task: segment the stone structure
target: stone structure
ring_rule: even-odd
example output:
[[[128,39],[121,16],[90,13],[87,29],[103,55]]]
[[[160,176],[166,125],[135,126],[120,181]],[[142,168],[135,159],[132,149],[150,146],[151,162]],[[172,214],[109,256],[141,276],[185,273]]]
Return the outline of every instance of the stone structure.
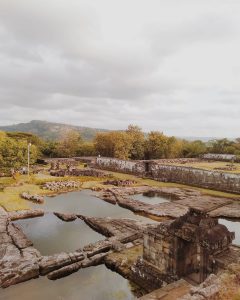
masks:
[[[112,185],[120,187],[124,187],[131,186],[137,183],[135,182],[137,181],[131,180],[108,180],[102,183],[105,185]]]
[[[149,268],[157,270],[159,278],[164,282],[170,283],[183,277],[187,277],[192,281],[198,284],[202,282],[212,273],[217,273],[221,267],[218,263],[218,256],[228,252],[231,244],[235,236],[234,232],[229,232],[225,225],[219,224],[217,219],[210,218],[204,213],[195,209],[190,209],[188,213],[181,217],[173,221],[168,221],[161,223],[154,228],[149,228],[144,235],[144,242],[143,259],[140,264],[141,270],[141,275],[143,269],[149,270]],[[136,270],[139,268],[136,265]]]
[[[172,182],[185,184],[195,186],[201,187],[233,193],[240,193],[240,174],[226,173],[215,171],[205,170],[196,168],[181,166],[167,165],[155,164],[151,164],[150,171],[150,177],[156,180],[167,182]]]
[[[145,170],[145,164],[141,161],[119,160],[121,159],[112,158],[98,157],[97,157],[96,161],[96,165],[101,168],[108,170],[117,171],[126,173],[130,173],[138,175],[139,174],[144,174]]]
[[[80,182],[71,180],[73,181],[53,181],[47,182],[41,187],[44,189],[52,191],[70,190],[79,189],[81,185]]]
[[[32,201],[36,203],[40,204],[44,203],[44,197],[40,195],[34,194],[36,195],[32,195],[27,192],[24,192],[20,194],[21,197],[26,200]]]
[[[184,166],[178,166],[164,163],[165,160],[134,161],[130,161],[120,160],[112,158],[107,158],[101,157],[96,159],[96,164],[98,168],[109,170],[134,174],[143,177],[148,177],[159,181],[180,183],[183,184],[212,189],[217,190],[234,193],[240,193],[240,174],[228,173],[224,172],[207,170],[196,168]]]
[[[79,169],[70,167],[66,169],[50,170],[50,175],[53,176],[59,177],[70,176],[81,176],[100,177],[104,178],[109,176],[110,175],[105,172],[100,170],[98,170],[91,168]]]
[[[238,159],[237,155],[227,154],[218,154],[212,153],[208,153],[203,155],[202,154],[202,159],[206,160],[223,161],[230,161],[228,162],[235,161],[239,161],[239,157]]]

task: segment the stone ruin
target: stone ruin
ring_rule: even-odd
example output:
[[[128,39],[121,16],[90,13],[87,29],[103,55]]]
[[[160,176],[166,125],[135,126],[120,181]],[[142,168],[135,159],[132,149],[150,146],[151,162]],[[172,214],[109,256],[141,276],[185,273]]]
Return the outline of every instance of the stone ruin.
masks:
[[[108,180],[102,183],[105,185],[112,185],[120,187],[124,187],[131,186],[137,183],[135,182],[137,181],[131,180],[119,180],[115,179],[117,180]]]
[[[66,169],[50,170],[50,172],[49,172],[51,176],[59,177],[70,176],[85,176],[102,178],[107,177],[112,177],[111,175],[103,171],[91,168],[78,169],[76,168],[68,168]]]
[[[191,209],[185,215],[173,221],[167,221],[148,229],[144,234],[143,257],[139,259],[133,269],[135,276],[139,277],[139,281],[146,287],[148,284],[152,286],[152,282],[156,282],[154,288],[158,288],[163,284],[172,282],[183,278],[194,284],[198,284],[204,281],[210,274],[218,272],[222,268],[221,263],[217,258],[224,253],[228,253],[230,245],[235,237],[235,233],[228,230],[226,226],[219,224],[217,219],[210,218],[206,213],[195,209]]]

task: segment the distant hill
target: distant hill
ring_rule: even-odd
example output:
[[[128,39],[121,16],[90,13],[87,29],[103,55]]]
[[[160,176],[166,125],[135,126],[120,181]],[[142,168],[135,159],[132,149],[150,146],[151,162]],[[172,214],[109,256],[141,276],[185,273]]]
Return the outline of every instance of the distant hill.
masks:
[[[6,126],[0,126],[0,131],[17,132],[22,132],[31,133],[48,140],[56,140],[61,137],[61,135],[65,132],[69,130],[75,130],[79,132],[84,140],[92,140],[95,136],[97,132],[100,132],[109,131],[105,129],[90,128],[88,127],[77,126],[65,124],[49,122],[45,121],[35,120],[33,120],[27,123],[22,123]]]
[[[65,132],[69,130],[75,130],[79,132],[84,140],[90,141],[94,138],[97,132],[104,132],[111,131],[106,129],[92,128],[80,126],[69,125],[69,124],[56,123],[45,121],[37,120],[33,120],[27,123],[21,123],[12,125],[4,126],[0,126],[0,131],[15,132],[20,132],[31,133],[48,140],[57,140]],[[217,138],[212,137],[178,136],[177,138],[181,139],[185,139],[190,141],[197,140],[201,140],[204,142],[215,139]],[[147,133],[144,134],[147,136]]]
[[[189,141],[194,141],[199,140],[203,142],[206,142],[217,139],[221,139],[220,138],[212,137],[206,137],[190,136],[179,136],[176,138],[183,139]]]

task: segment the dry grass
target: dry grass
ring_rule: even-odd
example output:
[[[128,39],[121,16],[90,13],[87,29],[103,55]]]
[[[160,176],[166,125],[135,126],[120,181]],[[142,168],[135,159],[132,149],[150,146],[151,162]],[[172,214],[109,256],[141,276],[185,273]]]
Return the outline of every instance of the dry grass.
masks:
[[[233,264],[229,266],[228,271],[221,275],[221,287],[219,293],[218,299],[221,300],[240,300],[240,264]]]
[[[128,249],[124,249],[123,251],[119,252],[114,252],[109,254],[108,257],[112,260],[119,262],[119,264],[121,271],[122,274],[127,276],[129,274],[131,266],[134,264],[139,256],[142,256],[143,252],[143,247],[142,245],[138,245]]]
[[[146,179],[137,177],[133,175],[121,173],[113,172],[111,172],[115,178],[125,180],[123,179],[128,179],[137,181],[137,185],[147,185],[153,187],[160,187],[158,188],[164,187],[181,188],[194,189],[199,191],[204,194],[212,196],[220,197],[233,198],[239,200],[240,200],[240,196],[239,195],[230,193],[213,190],[202,188],[195,187],[187,185],[174,183],[162,182],[150,179]]]
[[[29,178],[25,175],[20,176],[17,182],[13,179],[9,177],[0,178],[0,188],[2,185],[2,189],[0,192],[0,204],[5,210],[9,211],[31,209],[29,202],[21,198],[20,195],[23,192],[27,192],[31,194],[48,195],[54,194],[54,192],[47,190],[41,189],[41,185],[49,181],[65,181],[72,180],[77,181],[81,184],[81,188],[93,188],[102,187],[101,182],[106,179],[94,177],[89,177],[85,176],[79,177],[52,177],[54,176],[39,174],[41,175],[33,175]]]
[[[29,202],[25,200],[20,197],[20,193],[24,192],[28,192],[32,194],[43,194],[44,191],[40,189],[40,187],[36,185],[32,184],[22,184],[21,182],[21,184],[13,186],[13,185],[10,186],[5,188],[0,194],[0,205],[6,209],[8,211],[30,209]]]
[[[32,194],[38,194],[43,195],[52,194],[52,192],[41,189],[41,185],[48,181],[53,181],[72,180],[77,181],[81,184],[81,188],[87,189],[100,188],[105,188],[102,182],[113,178],[102,178],[83,176],[79,177],[73,176],[59,177],[55,177],[51,176],[44,172],[43,174],[32,175],[29,179],[27,175],[21,175],[16,182],[13,178],[9,177],[0,178],[0,206],[2,206],[8,211],[16,210],[29,209],[30,207],[28,201],[20,198],[20,193],[24,192],[28,192]],[[149,179],[140,178],[133,175],[121,173],[114,172],[110,172],[114,178],[124,180],[128,179],[136,181],[135,186],[147,185],[153,187],[162,187],[185,188],[198,190],[204,194],[219,197],[224,197],[231,198],[240,199],[239,195],[206,189],[194,187],[186,185],[173,183],[169,183],[161,182]]]
[[[201,161],[197,162],[191,162],[183,164],[179,163],[165,163],[168,164],[172,165],[181,166],[192,167],[207,170],[213,170],[217,168],[223,168],[227,167],[228,164],[229,166],[229,162],[214,161],[212,162],[204,161]],[[240,163],[234,163],[234,165],[236,168],[237,169],[232,171],[224,170],[224,172],[231,173],[240,173]],[[220,169],[219,171],[221,171]]]

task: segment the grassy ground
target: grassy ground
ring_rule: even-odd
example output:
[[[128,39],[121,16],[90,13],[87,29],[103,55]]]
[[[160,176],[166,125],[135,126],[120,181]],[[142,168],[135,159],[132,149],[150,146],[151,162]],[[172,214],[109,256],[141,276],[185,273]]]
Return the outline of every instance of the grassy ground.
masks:
[[[180,163],[165,163],[168,164],[179,166],[193,167],[196,168],[208,170],[216,170],[216,168],[226,168],[229,163],[229,162],[214,161],[212,162],[204,161],[200,161],[198,162],[194,162],[182,164]],[[236,168],[237,169],[232,171],[226,170],[224,170],[224,172],[231,173],[240,173],[240,163],[234,163],[234,165]],[[220,169],[219,171],[221,171]]]
[[[221,300],[230,300],[228,299],[236,300],[240,300],[240,264],[233,264],[229,266],[229,267],[220,277],[221,286],[218,299]]]
[[[48,181],[74,180],[80,182],[82,190],[83,189],[102,188],[106,187],[101,183],[109,178],[85,177],[84,176],[78,177],[72,177],[68,176],[64,177],[54,177],[49,175],[46,168],[41,174],[31,175],[29,179],[26,175],[21,175],[16,182],[12,177],[6,177],[0,178],[0,206],[4,207],[7,211],[29,209],[30,207],[29,202],[21,198],[20,195],[23,192],[28,192],[31,194],[36,194],[43,195],[52,194],[53,192],[41,189],[41,185]],[[187,188],[198,190],[204,194],[213,196],[222,197],[233,198],[237,200],[240,199],[239,195],[206,189],[189,186],[181,184],[170,183],[160,182],[154,180],[141,178],[132,175],[114,172],[110,172],[114,178],[123,180],[128,179],[136,181],[136,186],[143,185],[147,185],[153,187],[164,187]]]
[[[235,194],[218,191],[207,189],[195,187],[187,185],[179,184],[175,183],[161,182],[150,179],[146,179],[137,177],[133,175],[120,173],[115,172],[111,172],[115,178],[122,179],[128,179],[137,181],[137,185],[148,185],[154,187],[166,187],[194,189],[199,191],[204,194],[219,197],[224,197],[238,199],[240,200],[240,196]]]
[[[23,192],[27,192],[31,194],[50,195],[54,193],[48,190],[41,189],[41,185],[48,181],[53,181],[72,180],[80,182],[80,188],[93,188],[102,187],[102,184],[103,178],[89,177],[81,176],[83,177],[53,177],[45,174],[44,177],[41,173],[40,175],[33,175],[29,178],[25,175],[21,175],[16,182],[13,178],[8,177],[0,178],[0,185],[2,188],[0,191],[0,206],[4,207],[7,211],[20,210],[30,209],[29,201],[23,199],[19,196]]]
[[[119,266],[121,274],[125,275],[123,276],[128,276],[131,267],[136,261],[138,257],[138,256],[142,256],[143,250],[143,246],[141,245],[137,246],[135,246],[131,248],[127,249],[122,250],[124,251],[119,252],[115,252],[111,253],[108,255],[109,259],[115,261],[119,262],[119,264],[116,264]]]

